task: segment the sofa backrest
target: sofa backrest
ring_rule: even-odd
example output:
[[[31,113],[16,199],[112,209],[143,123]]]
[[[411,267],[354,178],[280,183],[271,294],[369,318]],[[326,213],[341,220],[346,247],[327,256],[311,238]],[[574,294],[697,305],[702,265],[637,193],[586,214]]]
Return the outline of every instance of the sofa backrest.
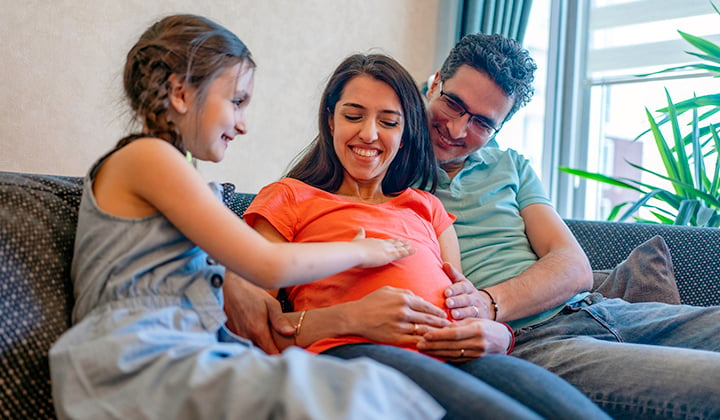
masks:
[[[701,306],[711,306],[720,305],[720,229],[669,225],[576,220],[566,220],[567,224],[586,253],[594,270],[604,270],[611,269],[624,260],[635,247],[656,235],[662,236],[668,246],[674,268],[674,273],[682,303]]]

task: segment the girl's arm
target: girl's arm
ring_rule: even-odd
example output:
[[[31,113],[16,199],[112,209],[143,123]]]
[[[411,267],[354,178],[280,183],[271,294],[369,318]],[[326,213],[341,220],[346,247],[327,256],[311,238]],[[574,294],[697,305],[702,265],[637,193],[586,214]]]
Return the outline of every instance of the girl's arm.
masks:
[[[172,145],[162,140],[149,138],[134,141],[111,156],[103,165],[94,185],[95,194],[102,209],[118,216],[142,217],[159,211],[194,243],[230,270],[264,288],[275,288],[309,282],[357,266],[366,267],[383,265],[414,252],[408,241],[397,240],[364,239],[364,230],[353,241],[343,242],[302,244],[272,243],[264,238],[239,218],[217,199],[201,176]]]

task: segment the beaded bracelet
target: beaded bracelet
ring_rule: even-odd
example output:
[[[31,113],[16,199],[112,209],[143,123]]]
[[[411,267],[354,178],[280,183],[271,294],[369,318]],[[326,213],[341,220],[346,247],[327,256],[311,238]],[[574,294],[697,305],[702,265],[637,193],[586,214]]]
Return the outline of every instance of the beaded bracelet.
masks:
[[[497,319],[499,308],[497,303],[491,294],[485,289],[478,289],[478,291],[485,293],[489,298],[494,312],[493,317],[493,321],[496,321]]]

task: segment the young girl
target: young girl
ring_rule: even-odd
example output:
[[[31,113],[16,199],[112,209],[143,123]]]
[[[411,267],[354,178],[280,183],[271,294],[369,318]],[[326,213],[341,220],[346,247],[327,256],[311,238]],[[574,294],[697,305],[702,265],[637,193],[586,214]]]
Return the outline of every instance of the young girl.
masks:
[[[208,186],[184,155],[189,151],[197,159],[219,162],[232,139],[246,132],[245,112],[253,92],[254,63],[245,45],[232,33],[213,22],[197,16],[182,15],[166,17],[150,27],[128,53],[123,84],[132,109],[142,124],[142,132],[125,137],[88,172],[79,214],[72,274],[75,296],[74,325],[50,350],[54,402],[59,418],[189,418],[437,418],[442,412],[435,402],[406,379],[388,368],[367,363],[344,364],[329,358],[315,358],[298,349],[277,357],[268,356],[225,330],[221,290],[225,267],[266,288],[303,283],[353,267],[378,267],[414,252],[406,240],[365,239],[362,230],[352,241],[320,244],[276,244],[263,239],[222,204],[216,186]]]

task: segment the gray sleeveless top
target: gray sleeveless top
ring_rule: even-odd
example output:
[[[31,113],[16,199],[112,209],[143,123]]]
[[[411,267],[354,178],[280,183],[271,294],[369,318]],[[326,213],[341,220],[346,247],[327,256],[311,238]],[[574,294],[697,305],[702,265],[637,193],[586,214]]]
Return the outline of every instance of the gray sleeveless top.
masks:
[[[206,253],[192,243],[160,213],[139,219],[117,217],[102,211],[98,206],[92,191],[93,180],[98,169],[107,156],[95,165],[85,178],[83,194],[79,209],[77,232],[71,274],[74,284],[75,304],[72,322],[77,323],[95,308],[115,305],[125,308],[158,308],[170,306],[192,307],[199,312],[202,324],[206,329],[215,330],[227,320],[222,310],[221,288],[224,274],[224,267],[213,263]],[[215,183],[210,183],[216,194],[221,199],[221,187]]]

